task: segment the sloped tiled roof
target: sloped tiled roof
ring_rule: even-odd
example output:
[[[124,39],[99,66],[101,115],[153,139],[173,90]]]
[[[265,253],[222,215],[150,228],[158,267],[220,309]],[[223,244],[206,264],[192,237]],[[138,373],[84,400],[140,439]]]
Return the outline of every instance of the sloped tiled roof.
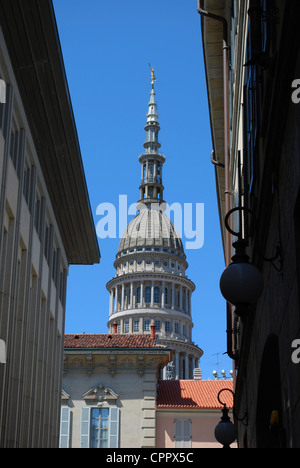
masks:
[[[69,349],[76,348],[74,349],[108,348],[156,348],[156,339],[151,339],[151,335],[143,334],[82,334],[78,335],[74,334],[66,334],[64,338],[64,345],[65,349]]]
[[[182,409],[218,409],[223,407],[218,400],[218,393],[223,389],[227,388],[233,391],[233,382],[228,380],[181,380],[175,381],[161,381],[159,384],[157,398],[157,408]],[[221,401],[225,403],[228,408],[233,408],[233,396],[231,392],[225,391],[220,396]]]

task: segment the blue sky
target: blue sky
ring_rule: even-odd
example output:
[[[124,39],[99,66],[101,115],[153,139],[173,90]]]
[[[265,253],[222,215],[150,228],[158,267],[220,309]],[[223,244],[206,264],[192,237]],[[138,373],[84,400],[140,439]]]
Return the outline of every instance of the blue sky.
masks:
[[[226,306],[219,289],[219,280],[224,268],[215,184],[214,168],[210,161],[212,146],[201,38],[200,18],[196,10],[197,0],[113,0],[53,0],[87,182],[95,225],[101,219],[96,214],[97,205],[105,202],[112,203],[118,208],[119,195],[128,195],[128,206],[138,201],[141,169],[138,161],[145,139],[144,129],[151,87],[151,77],[148,62],[154,67],[157,80],[155,88],[159,114],[161,151],[167,156],[163,174],[164,198],[167,203],[203,203],[205,208],[205,235],[203,248],[196,250],[186,250],[189,264],[187,275],[197,285],[192,301],[192,311],[194,323],[193,340],[205,352],[200,364],[204,378],[211,378],[218,361],[215,354],[219,352],[219,369],[231,370],[231,360],[221,354],[226,351]],[[100,266],[70,266],[67,296],[66,333],[107,333],[109,298],[105,284],[116,274],[113,265],[119,244],[118,239],[98,239],[102,256]]]

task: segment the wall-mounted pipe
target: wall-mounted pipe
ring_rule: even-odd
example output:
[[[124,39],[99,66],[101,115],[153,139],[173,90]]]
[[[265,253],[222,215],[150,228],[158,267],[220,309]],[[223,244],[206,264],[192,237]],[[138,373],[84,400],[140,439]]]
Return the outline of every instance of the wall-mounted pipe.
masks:
[[[220,162],[216,160],[215,159],[215,152],[214,149],[211,153],[211,161],[213,165],[223,168],[225,168],[225,164]]]

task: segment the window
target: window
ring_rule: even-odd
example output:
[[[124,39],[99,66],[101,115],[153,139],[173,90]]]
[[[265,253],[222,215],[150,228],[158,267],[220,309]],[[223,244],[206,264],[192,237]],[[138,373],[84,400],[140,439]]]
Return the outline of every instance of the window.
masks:
[[[154,165],[153,161],[150,161],[148,165],[148,175],[147,182],[153,182],[154,180]]]
[[[125,321],[124,324],[124,331],[125,333],[129,333],[129,321]]]
[[[159,163],[157,166],[157,172],[156,179],[157,183],[159,183],[160,185],[161,181],[161,166]]]
[[[179,324],[177,321],[175,324],[175,333],[179,333]]]
[[[61,413],[60,434],[60,441],[59,448],[64,448],[62,449],[70,448],[70,408],[68,407],[62,407],[61,409]]]
[[[192,428],[191,420],[187,419],[178,419],[174,420],[174,432],[175,448],[190,448],[191,446],[191,426]]]
[[[170,322],[168,321],[166,321],[165,324],[165,331],[170,332],[171,330]]]
[[[149,319],[145,319],[144,322],[144,331],[149,331],[150,329],[150,321]]]
[[[154,290],[154,303],[159,304],[160,302],[160,289],[159,287],[155,287]]]
[[[169,289],[165,288],[165,304],[168,305],[168,290]]]
[[[161,326],[161,322],[158,320],[156,320],[155,323],[155,327],[156,331],[160,331]]]
[[[151,287],[147,286],[145,289],[145,301],[146,303],[150,303],[151,301]]]
[[[91,411],[91,448],[108,448],[108,439],[109,409],[107,408],[93,408]]]
[[[134,323],[134,331],[137,332],[139,331],[139,320],[135,320]]]
[[[259,84],[261,81],[258,72],[259,66],[255,59],[262,52],[267,49],[267,34],[268,24],[263,19],[266,15],[267,2],[263,2],[260,8],[256,1],[250,1],[246,56],[246,83],[244,93],[244,144],[248,165],[248,181],[250,193],[253,191],[257,177],[258,169],[258,149],[259,129],[261,126],[260,117],[260,93]]]
[[[97,408],[83,407],[81,414],[81,448],[118,448],[119,444],[119,408],[115,407],[105,408]]]

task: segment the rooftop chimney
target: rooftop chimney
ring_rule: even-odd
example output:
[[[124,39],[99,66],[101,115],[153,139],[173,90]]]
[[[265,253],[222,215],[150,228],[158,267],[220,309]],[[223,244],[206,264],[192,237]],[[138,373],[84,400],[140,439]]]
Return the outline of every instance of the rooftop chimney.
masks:
[[[156,336],[155,338],[155,330],[156,328],[154,323],[152,323],[150,327],[151,329],[151,339],[155,340]]]
[[[194,380],[202,380],[202,370],[199,368],[195,368],[193,372]]]
[[[113,334],[117,334],[117,329],[118,325],[116,321],[113,323]]]

